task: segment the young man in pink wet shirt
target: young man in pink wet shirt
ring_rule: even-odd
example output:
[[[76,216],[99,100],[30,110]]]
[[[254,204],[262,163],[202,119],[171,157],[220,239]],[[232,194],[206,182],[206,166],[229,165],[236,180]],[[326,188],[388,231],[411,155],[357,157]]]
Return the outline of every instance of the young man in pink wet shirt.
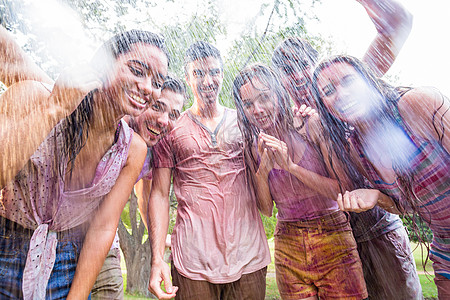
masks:
[[[194,103],[178,120],[173,130],[154,147],[154,159],[153,182],[149,203],[149,233],[152,243],[152,267],[148,289],[160,299],[170,299],[176,295],[176,299],[264,299],[266,268],[270,261],[270,255],[264,230],[256,204],[253,191],[246,177],[243,153],[243,139],[238,127],[236,111],[222,106],[218,102],[218,96],[223,82],[223,66],[219,51],[213,46],[205,42],[197,42],[188,49],[185,56],[185,69],[186,79],[194,95]],[[170,269],[163,257],[169,217],[169,193],[172,174],[174,189],[178,202],[177,218],[172,237],[172,270],[173,286],[170,277]],[[160,288],[164,280],[165,291]]]

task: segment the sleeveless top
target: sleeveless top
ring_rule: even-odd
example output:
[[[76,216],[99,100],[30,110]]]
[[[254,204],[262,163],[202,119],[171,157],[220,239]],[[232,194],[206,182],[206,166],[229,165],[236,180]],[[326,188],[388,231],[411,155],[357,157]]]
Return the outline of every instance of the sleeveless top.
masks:
[[[276,204],[278,211],[277,219],[281,221],[300,221],[309,220],[326,215],[338,210],[337,202],[331,199],[321,195],[316,191],[308,187],[291,173],[281,169],[272,169],[269,174],[269,185],[272,197]],[[329,177],[325,164],[318,151],[310,143],[306,142],[302,135],[293,130],[288,133],[288,139],[285,141],[290,149],[292,146],[292,138],[301,141],[305,146],[305,150],[297,165],[325,177]],[[294,153],[297,150],[293,149]]]
[[[450,274],[450,180],[449,176],[450,172],[450,154],[436,141],[430,141],[414,134],[405,124],[398,110],[398,100],[393,103],[389,103],[394,113],[395,121],[413,142],[416,148],[414,153],[409,158],[409,164],[403,173],[413,177],[412,186],[417,199],[411,201],[416,201],[418,212],[421,217],[429,226],[433,233],[433,240],[431,245],[430,258],[432,261],[440,263],[443,267],[439,269],[435,269],[435,273],[440,273],[448,278]],[[399,183],[398,178],[395,182],[387,183],[382,180],[368,159],[357,136],[352,134],[351,140],[361,158],[363,165],[367,171],[368,175],[375,187],[392,198],[402,207],[408,210],[411,208],[407,199],[405,198],[404,187]]]
[[[64,190],[64,180],[58,167],[63,164],[62,174],[66,173],[68,160],[59,155],[62,142],[61,122],[57,124],[31,157],[25,166],[16,176],[14,180],[1,190],[0,199],[0,216],[4,217],[34,231],[30,241],[30,245],[23,277],[24,299],[44,298],[47,284],[56,256],[57,232],[67,230],[78,226],[93,218],[96,209],[105,196],[110,192],[127,160],[128,152],[132,136],[132,131],[122,119],[117,142],[105,153],[97,166],[94,179],[88,187],[79,190],[69,191]]]

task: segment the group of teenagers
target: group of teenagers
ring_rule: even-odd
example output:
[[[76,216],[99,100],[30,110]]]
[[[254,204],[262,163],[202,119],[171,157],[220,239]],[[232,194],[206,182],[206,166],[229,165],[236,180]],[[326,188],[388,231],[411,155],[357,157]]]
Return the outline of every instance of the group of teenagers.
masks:
[[[281,299],[422,299],[422,293],[407,233],[399,216],[418,214],[434,232],[430,252],[439,299],[450,299],[450,179],[449,100],[433,87],[395,88],[380,79],[393,63],[411,29],[413,16],[395,0],[357,0],[365,9],[378,31],[362,60],[346,55],[333,56],[319,62],[319,54],[306,40],[296,37],[287,38],[274,49],[271,67],[258,63],[244,67],[234,78],[232,95],[236,109],[224,107],[218,102],[223,80],[223,62],[219,50],[205,41],[194,42],[184,53],[185,79],[193,94],[193,105],[182,113],[187,94],[183,81],[167,75],[170,59],[163,37],[151,32],[136,30],[119,33],[103,44],[83,71],[63,73],[55,82],[33,63],[4,29],[0,33],[0,79],[8,88],[1,97],[0,135],[3,142],[0,152],[0,299],[116,299],[110,294],[97,295],[92,288],[108,259],[119,260],[116,233],[121,213],[136,182],[144,183],[139,203],[142,219],[148,226],[152,252],[149,290],[160,299],[264,299],[270,253],[260,213],[271,217],[275,204],[278,212],[274,236],[276,280]],[[169,197],[172,184],[178,202],[176,221],[171,238],[171,264],[163,260],[169,221]]]

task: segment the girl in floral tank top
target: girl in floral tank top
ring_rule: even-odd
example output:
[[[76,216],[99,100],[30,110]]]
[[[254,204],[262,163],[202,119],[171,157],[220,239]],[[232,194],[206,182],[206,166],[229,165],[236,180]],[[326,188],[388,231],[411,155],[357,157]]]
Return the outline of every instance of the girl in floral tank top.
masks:
[[[13,251],[0,251],[0,266],[1,270],[0,291],[1,298],[22,299],[83,299],[87,298],[114,238],[120,215],[143,165],[147,148],[143,140],[132,132],[125,122],[119,120],[125,115],[137,116],[147,108],[147,103],[160,97],[160,88],[167,73],[168,63],[167,51],[162,38],[150,32],[133,30],[118,34],[105,43],[98,51],[92,62],[96,72],[83,75],[85,81],[76,86],[68,85],[74,82],[72,76],[69,81],[59,80],[52,91],[42,85],[44,92],[27,91],[25,82],[19,82],[11,87],[12,92],[5,93],[5,107],[9,108],[8,101],[21,102],[10,95],[28,95],[30,99],[40,103],[55,95],[60,98],[60,102],[74,102],[73,98],[79,97],[83,100],[72,113],[57,124],[13,180],[4,186],[0,193],[1,210],[0,242],[3,248]],[[93,83],[98,83],[95,89],[85,92],[86,88],[92,88]]]

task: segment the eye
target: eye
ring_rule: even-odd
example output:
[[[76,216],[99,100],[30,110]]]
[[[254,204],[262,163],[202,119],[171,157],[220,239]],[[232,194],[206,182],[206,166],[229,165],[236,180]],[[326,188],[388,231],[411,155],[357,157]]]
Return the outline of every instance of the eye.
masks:
[[[200,70],[194,70],[193,73],[194,77],[195,77],[199,78],[204,76],[204,72]]]
[[[283,72],[287,75],[289,75],[293,73],[294,71],[294,69],[293,68],[289,66],[285,66],[284,68],[283,66]]]
[[[245,101],[247,102],[243,102],[243,107],[246,109],[250,109],[252,107],[253,103],[249,101]]]
[[[323,87],[322,91],[325,96],[327,96],[327,97],[332,95],[336,91],[334,87],[332,86],[328,86],[324,88]]]
[[[173,121],[176,121],[179,117],[180,113],[179,115],[179,112],[172,112],[170,113],[169,114],[169,119]]]
[[[261,95],[260,99],[261,103],[266,103],[270,101],[271,101],[271,99],[270,95],[266,94],[262,94],[264,95]]]
[[[140,77],[144,77],[145,75],[145,74],[142,69],[130,66],[129,67],[130,71],[136,76]]]
[[[162,107],[162,105],[160,103],[156,102],[154,103],[153,103],[151,107],[152,107],[153,110],[159,112],[163,110]]]
[[[209,72],[210,76],[213,76],[214,77],[219,75],[220,73],[220,69],[214,69]]]
[[[157,89],[161,89],[163,85],[163,81],[161,80],[154,80],[152,83],[153,87]]]
[[[342,82],[340,82],[342,86],[347,87],[351,85],[355,80],[356,79],[355,76],[346,76],[340,81]]]

